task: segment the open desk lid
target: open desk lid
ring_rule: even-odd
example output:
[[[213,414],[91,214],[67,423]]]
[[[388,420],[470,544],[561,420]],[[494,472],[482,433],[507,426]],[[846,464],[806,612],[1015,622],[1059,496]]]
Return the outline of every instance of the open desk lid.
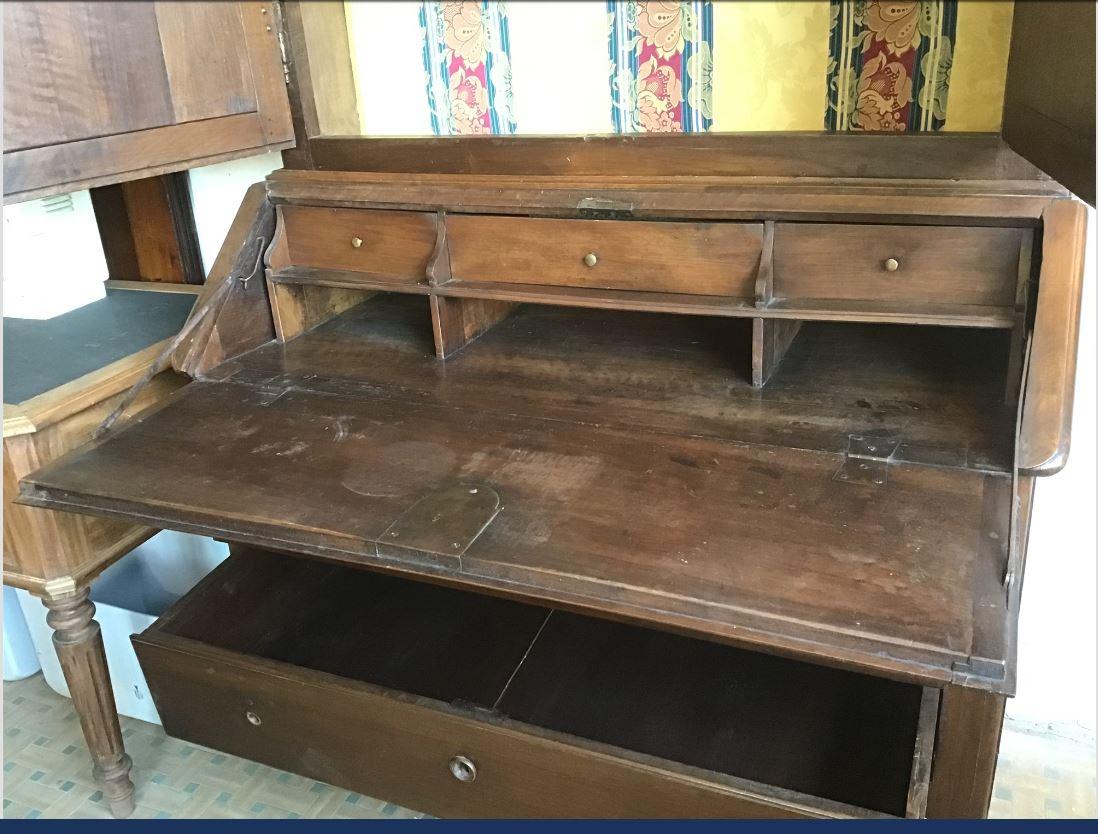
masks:
[[[645,335],[624,319],[632,314],[536,308],[514,314],[440,371],[428,348],[400,337],[400,316],[382,305],[419,304],[420,298],[375,299],[285,345],[273,344],[242,357],[227,381],[191,383],[165,405],[24,479],[21,501],[38,506],[94,514],[435,578],[930,684],[960,682],[1005,693],[1013,687],[1013,622],[1003,581],[1010,520],[1011,477],[993,466],[929,466],[910,463],[916,452],[896,446],[890,462],[848,467],[846,435],[800,429],[795,448],[733,439],[730,432],[806,424],[797,408],[821,408],[820,427],[848,421],[834,403],[858,400],[843,388],[830,405],[806,387],[761,397],[745,383],[739,407],[715,340],[695,346],[668,331]],[[586,361],[555,354],[542,363],[523,364],[536,331],[547,351],[565,316],[578,328],[634,335],[634,345],[585,338]],[[803,336],[804,360],[791,362],[790,384],[841,386],[839,369],[813,367],[810,362],[843,362],[844,353]],[[977,403],[945,405],[934,397],[957,395],[955,385],[936,393],[907,387],[944,418],[939,431],[956,432]],[[656,362],[654,351],[673,352],[676,362]],[[707,375],[705,361],[721,365],[722,377]],[[1002,401],[998,383],[990,379],[987,395]],[[720,401],[708,417],[704,400]],[[675,370],[686,357],[692,374]],[[612,361],[618,384],[606,381]]]

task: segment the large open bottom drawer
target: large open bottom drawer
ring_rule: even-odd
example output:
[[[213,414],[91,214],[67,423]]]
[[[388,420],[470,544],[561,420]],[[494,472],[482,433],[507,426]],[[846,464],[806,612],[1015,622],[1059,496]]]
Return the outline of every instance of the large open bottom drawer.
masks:
[[[939,690],[794,661],[661,632],[306,558],[245,549],[238,552],[134,642],[165,727],[171,735],[422,810],[445,816],[816,816],[919,815],[923,810]]]

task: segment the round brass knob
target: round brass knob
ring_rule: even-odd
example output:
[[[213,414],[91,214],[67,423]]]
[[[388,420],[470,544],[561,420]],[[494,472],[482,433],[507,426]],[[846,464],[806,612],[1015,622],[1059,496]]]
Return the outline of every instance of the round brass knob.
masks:
[[[255,712],[248,710],[250,711],[246,711],[245,716],[249,723],[255,726],[259,726],[263,723],[261,719]]]
[[[356,236],[351,239],[351,246],[354,248],[359,248],[363,245],[363,241],[360,237]]]
[[[477,769],[475,764],[468,758],[462,755],[456,755],[449,762],[449,770],[454,777],[460,781],[465,782],[470,782],[474,781],[477,775]]]
[[[594,267],[597,263],[597,256],[594,252],[590,252],[584,256],[583,261],[587,267]]]
[[[883,262],[884,269],[889,272],[894,272],[898,270],[900,266],[900,262],[895,258],[890,257]]]

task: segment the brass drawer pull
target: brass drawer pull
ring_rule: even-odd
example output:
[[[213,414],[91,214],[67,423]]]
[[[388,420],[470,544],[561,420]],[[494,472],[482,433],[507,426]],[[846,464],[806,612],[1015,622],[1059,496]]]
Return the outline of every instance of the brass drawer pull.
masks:
[[[263,723],[261,719],[254,711],[248,710],[250,711],[246,711],[245,716],[248,722],[254,726],[259,726]]]
[[[356,249],[361,247],[363,245],[363,241],[360,237],[356,236],[351,238],[351,246]]]
[[[449,760],[449,769],[454,778],[462,782],[473,782],[477,775],[477,769],[475,764],[468,758],[462,755],[458,755]]]
[[[888,272],[895,272],[900,268],[900,263],[898,259],[890,257],[883,262],[884,269]]]
[[[584,255],[583,261],[587,267],[594,267],[597,263],[598,259],[596,253],[591,252]]]

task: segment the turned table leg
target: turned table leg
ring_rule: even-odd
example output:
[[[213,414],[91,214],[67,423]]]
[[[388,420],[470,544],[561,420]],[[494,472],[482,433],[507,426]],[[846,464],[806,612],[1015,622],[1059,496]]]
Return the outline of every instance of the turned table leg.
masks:
[[[71,595],[42,599],[48,610],[47,621],[54,631],[53,641],[93,762],[93,773],[114,817],[126,817],[134,811],[134,786],[130,779],[131,759],[125,752],[99,624],[94,619],[95,607],[88,597],[89,590],[84,588]]]

